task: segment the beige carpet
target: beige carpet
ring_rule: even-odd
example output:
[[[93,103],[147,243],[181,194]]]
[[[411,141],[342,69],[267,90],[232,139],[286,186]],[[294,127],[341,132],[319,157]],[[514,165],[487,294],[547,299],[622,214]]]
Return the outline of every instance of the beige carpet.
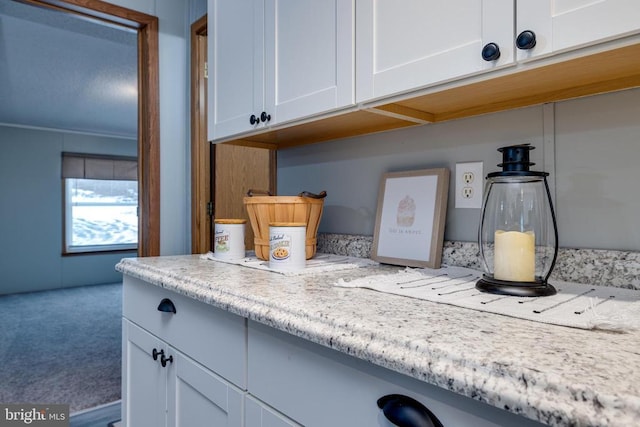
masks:
[[[68,404],[72,413],[119,400],[121,393],[121,312],[122,284],[109,284],[0,296],[0,312],[3,318],[0,335],[0,403],[17,403]]]

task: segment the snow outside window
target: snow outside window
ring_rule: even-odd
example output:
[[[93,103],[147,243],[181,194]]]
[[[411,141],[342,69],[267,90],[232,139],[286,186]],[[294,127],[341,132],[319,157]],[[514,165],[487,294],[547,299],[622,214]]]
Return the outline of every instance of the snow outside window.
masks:
[[[138,245],[138,174],[137,159],[133,157],[82,153],[63,152],[61,158],[61,175],[64,191],[64,253],[77,253],[120,250],[136,250]]]
[[[138,182],[129,180],[65,178],[65,249],[67,253],[119,250],[132,250],[137,249],[138,239]]]

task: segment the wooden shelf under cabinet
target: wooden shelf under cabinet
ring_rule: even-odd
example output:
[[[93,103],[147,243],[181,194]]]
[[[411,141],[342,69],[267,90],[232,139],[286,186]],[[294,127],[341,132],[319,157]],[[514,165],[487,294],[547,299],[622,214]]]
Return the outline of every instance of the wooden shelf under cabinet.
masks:
[[[274,147],[279,149],[349,137],[374,133],[429,123],[433,123],[558,101],[632,88],[640,86],[640,42],[620,47],[577,53],[573,52],[544,59],[536,60],[433,87],[418,92],[397,97],[390,102],[369,105],[363,104],[357,108],[286,127],[272,129],[264,132],[225,142],[231,144]]]

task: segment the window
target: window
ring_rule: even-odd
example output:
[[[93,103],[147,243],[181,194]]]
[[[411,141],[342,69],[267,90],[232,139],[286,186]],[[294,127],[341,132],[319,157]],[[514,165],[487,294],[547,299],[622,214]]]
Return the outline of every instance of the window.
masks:
[[[136,250],[138,241],[138,218],[137,214],[138,200],[137,165],[136,158],[88,155],[73,153],[63,153],[62,162],[62,173],[64,193],[64,252],[69,253],[123,250]]]

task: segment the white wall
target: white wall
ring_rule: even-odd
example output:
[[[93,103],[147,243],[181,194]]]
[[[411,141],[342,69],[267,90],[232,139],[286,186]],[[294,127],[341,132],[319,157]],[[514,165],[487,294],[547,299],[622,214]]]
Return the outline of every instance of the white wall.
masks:
[[[531,169],[551,172],[550,183],[555,187],[560,245],[564,247],[599,248],[630,250],[640,250],[640,228],[635,225],[640,215],[640,187],[635,179],[640,161],[640,88],[542,106],[537,106],[471,118],[284,150],[278,153],[278,195],[293,195],[303,190],[328,192],[320,232],[373,235],[380,178],[384,172],[439,167],[448,167],[454,173],[456,162],[483,161],[485,174],[496,170],[501,158],[496,149],[501,146],[529,142],[537,148],[532,152],[532,160],[538,164]],[[476,241],[480,209],[454,209],[454,183],[450,187],[445,240]]]
[[[63,238],[61,160],[62,151],[133,156],[137,155],[137,142],[133,140],[67,133],[63,132],[0,126],[0,269],[2,273],[0,283],[0,294],[4,294],[84,285],[119,282],[122,276],[113,267],[124,256],[135,256],[135,252],[112,254],[91,254],[68,256],[61,256]]]

